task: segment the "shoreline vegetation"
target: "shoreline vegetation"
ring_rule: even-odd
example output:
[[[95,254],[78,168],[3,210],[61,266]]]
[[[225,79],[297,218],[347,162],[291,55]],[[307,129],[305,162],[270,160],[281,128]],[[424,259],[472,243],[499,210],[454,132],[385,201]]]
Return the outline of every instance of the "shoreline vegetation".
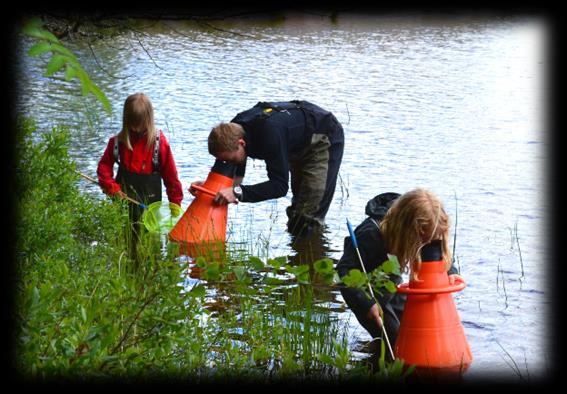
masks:
[[[317,300],[317,287],[337,286],[332,260],[322,259],[310,265],[290,266],[285,256],[263,261],[257,257],[228,251],[226,262],[180,259],[174,244],[164,245],[158,234],[144,233],[141,244],[142,263],[135,272],[127,255],[128,245],[126,226],[128,218],[126,202],[109,198],[99,199],[82,193],[78,186],[80,181],[68,152],[69,130],[60,126],[42,134],[40,140],[33,121],[21,118],[18,122],[17,157],[17,195],[21,196],[17,209],[16,273],[18,278],[16,304],[16,367],[21,377],[36,379],[125,379],[178,378],[207,382],[236,380],[270,384],[279,380],[338,382],[357,380],[402,381],[405,376],[403,362],[385,363],[383,359],[375,372],[363,362],[353,362],[353,355],[349,349],[343,323]],[[191,265],[201,271],[200,279],[188,288],[182,285]],[[363,278],[355,286],[367,286]]]
[[[163,245],[163,239],[146,233],[141,242],[142,263],[135,272],[128,257],[127,202],[94,197],[81,192],[75,166],[68,153],[70,129],[58,126],[51,131],[38,130],[31,119],[19,118],[16,129],[14,192],[15,209],[14,278],[14,363],[18,377],[44,382],[59,379],[75,381],[119,379],[131,383],[157,379],[183,379],[183,383],[276,383],[281,381],[299,383],[404,382],[412,371],[400,361],[384,362],[384,348],[373,366],[368,360],[359,360],[349,348],[346,325],[325,304],[325,294],[340,285],[330,258],[291,266],[286,256],[260,259],[252,252],[268,249],[261,239],[233,240],[243,246],[238,250],[230,250],[223,262],[180,258],[174,244]],[[91,26],[88,18],[70,23],[53,15],[44,27],[38,20],[29,22],[22,31],[34,44],[28,52],[29,56],[51,56],[44,76],[53,78],[57,74],[80,87],[84,96],[92,94],[107,112],[110,107],[107,98],[85,71],[77,57],[64,46],[75,38],[100,38],[144,25],[143,21],[122,20],[110,26]],[[213,30],[238,35],[227,21],[205,18],[190,22]],[[365,276],[359,270],[347,279],[350,284],[365,290],[372,274]],[[525,376],[507,351],[501,348],[511,361],[509,365],[523,382],[532,380],[526,365]],[[516,241],[523,280],[524,270],[516,224],[511,242]],[[497,286],[499,275],[507,302],[503,273],[498,265]],[[199,280],[190,280],[189,270],[200,272]],[[87,119],[95,118],[97,110],[87,108]],[[279,23],[283,19],[276,16],[266,23]],[[336,14],[326,15],[334,23]],[[163,24],[169,29],[174,32],[173,24]]]
[[[20,118],[17,122],[16,152],[17,196],[21,196],[17,209],[16,274],[16,367],[21,376],[42,379],[64,379],[178,377],[200,381],[236,379],[254,382],[271,382],[281,379],[303,381],[320,380],[338,382],[353,379],[401,381],[409,372],[400,360],[385,364],[383,350],[376,372],[363,363],[353,362],[342,321],[317,301],[318,287],[338,286],[332,260],[326,259],[296,266],[288,264],[287,256],[263,260],[245,252],[253,249],[255,240],[245,240],[250,247],[230,252],[223,261],[181,259],[174,244],[165,244],[157,234],[144,233],[138,247],[141,265],[128,259],[128,217],[126,201],[94,198],[80,192],[75,165],[68,153],[70,129],[58,126],[38,132],[32,119]],[[22,31],[37,43],[27,52],[29,56],[52,54],[45,71],[48,78],[64,69],[67,82],[78,77],[84,95],[92,92],[108,112],[110,107],[105,95],[88,77],[78,60],[40,20],[31,18]],[[350,285],[365,289],[371,277],[354,271]],[[191,271],[200,271],[200,279],[189,288],[184,287]]]

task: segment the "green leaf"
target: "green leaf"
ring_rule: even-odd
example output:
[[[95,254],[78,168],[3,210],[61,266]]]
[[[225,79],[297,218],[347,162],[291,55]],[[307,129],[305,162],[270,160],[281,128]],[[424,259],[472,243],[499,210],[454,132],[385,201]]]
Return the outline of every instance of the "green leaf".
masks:
[[[287,271],[297,276],[309,271],[309,265],[305,264],[300,264],[302,265],[296,266],[286,265],[286,267]]]
[[[50,43],[46,42],[39,42],[32,46],[28,51],[28,55],[31,56],[37,56],[45,53],[52,50],[52,47]]]
[[[102,104],[107,113],[110,114],[111,112],[111,105],[108,99],[104,94],[95,84],[91,84],[90,89],[97,98]]]
[[[314,268],[317,273],[325,274],[329,274],[334,272],[333,261],[329,258],[323,258],[325,259],[321,259],[314,262]]]
[[[66,65],[65,81],[70,81],[77,76],[75,68],[72,65],[68,63]]]
[[[242,282],[246,282],[249,278],[246,271],[245,267],[239,266],[235,266],[234,268],[233,266],[233,271],[235,274],[237,281]]]
[[[30,37],[36,38],[43,39],[42,28],[42,23],[40,19],[34,18],[26,23],[23,28],[22,30],[24,34]]]
[[[192,287],[190,291],[186,294],[189,296],[199,298],[205,297],[206,293],[206,289],[205,288],[202,284],[198,284],[198,285]]]
[[[213,262],[209,264],[208,264],[206,269],[204,270],[203,275],[203,279],[207,280],[208,281],[215,281],[219,279],[220,275],[220,266],[218,262]]]
[[[361,288],[365,286],[367,282],[367,278],[360,270],[356,269],[351,269],[348,273],[348,274],[342,277],[342,281],[347,287]]]
[[[100,359],[104,362],[111,362],[119,360],[120,357],[117,355],[107,355],[105,356],[104,356]]]
[[[77,60],[75,55],[68,49],[62,45],[57,43],[45,43],[49,45],[50,49],[68,57],[76,62]]]
[[[321,274],[321,276],[320,276],[325,284],[330,285],[332,285],[334,282],[336,273],[327,273],[325,274]]]
[[[268,260],[268,265],[272,266],[275,270],[278,270],[287,263],[287,256],[281,256],[276,258]]]
[[[41,38],[44,39],[53,43],[59,43],[59,41],[55,35],[49,31],[43,28],[40,28],[38,29],[39,33],[39,37],[37,38]]]
[[[384,283],[384,287],[391,293],[395,293],[397,292],[397,288],[395,284],[391,281],[387,281]]]
[[[37,29],[41,28],[41,27],[43,23],[40,18],[34,17],[27,20],[24,25],[23,30],[23,32],[27,35],[30,30]]]
[[[206,261],[204,257],[201,256],[197,258],[195,262],[196,266],[200,268],[205,268],[206,266]]]
[[[400,267],[399,262],[396,255],[388,255],[389,259],[384,262],[383,262],[381,266],[383,271],[387,273],[392,273],[398,275],[400,275]]]
[[[67,60],[68,59],[64,56],[60,55],[53,55],[47,66],[45,75],[47,76],[51,76],[56,72],[63,67]]]
[[[264,264],[260,258],[254,256],[250,256],[249,259],[249,261],[252,267],[256,270],[261,270],[264,268]]]
[[[317,354],[317,359],[325,364],[332,366],[335,366],[335,360],[330,356],[326,354]]]
[[[22,30],[25,35],[35,38],[49,41],[53,43],[59,43],[59,41],[55,35],[49,31],[43,28],[43,23],[38,18],[34,18],[26,22]]]
[[[285,266],[288,272],[289,272],[296,276],[297,280],[302,283],[306,283],[309,282],[309,271],[310,267],[306,264],[301,264],[303,265],[295,266],[287,265]]]
[[[92,83],[89,78],[85,71],[80,68],[77,68],[76,71],[77,76],[79,79],[81,83],[82,91],[82,95],[85,96],[89,93]]]
[[[80,307],[81,315],[83,322],[86,322],[87,320],[87,313],[85,308],[81,305]]]
[[[140,354],[136,350],[132,348],[128,348],[125,353],[124,353],[128,361],[131,361],[136,358],[140,356]]]
[[[40,293],[38,288],[34,286],[32,290],[32,295],[31,300],[30,309],[36,307],[39,302],[40,297]]]

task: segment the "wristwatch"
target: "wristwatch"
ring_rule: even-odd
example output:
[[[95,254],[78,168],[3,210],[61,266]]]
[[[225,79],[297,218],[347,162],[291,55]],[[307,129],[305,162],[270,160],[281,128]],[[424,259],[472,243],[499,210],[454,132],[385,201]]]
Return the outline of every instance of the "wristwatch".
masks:
[[[240,186],[236,186],[233,188],[233,192],[237,200],[240,201],[242,197],[242,190]]]

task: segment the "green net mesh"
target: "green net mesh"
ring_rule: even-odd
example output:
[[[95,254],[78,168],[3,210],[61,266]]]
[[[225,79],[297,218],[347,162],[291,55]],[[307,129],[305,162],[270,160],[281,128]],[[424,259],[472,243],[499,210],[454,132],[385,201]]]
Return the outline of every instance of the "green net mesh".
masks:
[[[183,210],[179,205],[168,202],[158,201],[149,205],[144,211],[142,215],[142,221],[147,230],[153,233],[168,234],[183,214]]]

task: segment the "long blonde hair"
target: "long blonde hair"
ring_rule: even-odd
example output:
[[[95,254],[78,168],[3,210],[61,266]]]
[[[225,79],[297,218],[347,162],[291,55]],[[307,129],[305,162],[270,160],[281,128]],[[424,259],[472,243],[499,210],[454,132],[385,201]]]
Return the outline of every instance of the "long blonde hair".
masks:
[[[445,263],[445,268],[449,270],[451,263],[451,255],[448,244],[449,232],[449,219],[440,200],[432,192],[419,188],[406,193],[395,200],[380,224],[380,228],[386,242],[388,252],[397,256],[402,272],[410,272],[411,279],[417,279],[417,274],[421,266],[421,257],[420,253],[423,246],[434,240],[441,240],[442,252],[442,259]]]
[[[123,111],[123,123],[121,131],[118,134],[118,140],[126,145],[127,149],[133,150],[129,136],[129,131],[133,128],[146,129],[147,146],[148,151],[151,148],[156,138],[156,130],[154,122],[154,113],[152,104],[148,96],[143,93],[134,93],[126,98]]]

